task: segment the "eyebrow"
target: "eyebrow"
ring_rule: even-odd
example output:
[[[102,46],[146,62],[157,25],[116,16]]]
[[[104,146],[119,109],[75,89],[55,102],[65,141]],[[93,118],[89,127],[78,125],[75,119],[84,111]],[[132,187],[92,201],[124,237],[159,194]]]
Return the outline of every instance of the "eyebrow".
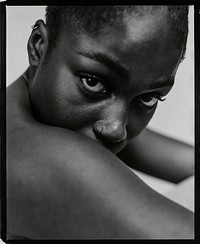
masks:
[[[118,74],[121,78],[128,77],[128,72],[126,68],[124,67],[111,57],[106,54],[98,52],[93,52],[89,51],[89,52],[78,51],[77,53],[81,55],[90,59],[92,59],[99,62],[103,64],[113,71]]]
[[[90,59],[92,59],[99,62],[103,64],[116,73],[122,78],[124,78],[124,77],[128,78],[128,70],[111,57],[106,54],[98,52],[94,52],[88,51],[87,52],[81,51],[77,51],[77,53],[81,55]],[[170,79],[163,80],[163,79],[151,84],[149,87],[149,89],[158,89],[160,88],[173,86],[174,82],[174,77],[172,76],[168,78]],[[128,80],[127,78],[126,80]]]
[[[163,79],[151,84],[148,88],[149,89],[157,89],[165,87],[170,87],[174,85],[174,81],[175,77],[173,76],[168,79],[164,80]]]

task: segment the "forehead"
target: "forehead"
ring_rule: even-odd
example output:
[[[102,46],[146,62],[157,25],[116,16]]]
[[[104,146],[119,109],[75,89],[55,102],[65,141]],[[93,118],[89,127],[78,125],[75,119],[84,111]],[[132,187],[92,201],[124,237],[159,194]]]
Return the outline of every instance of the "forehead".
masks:
[[[78,34],[69,33],[65,30],[60,39],[61,41],[60,50],[64,56],[69,51],[77,52],[102,53],[119,63],[126,69],[130,76],[134,74],[140,79],[144,81],[159,79],[162,76],[170,77],[176,69],[181,56],[182,48],[176,45],[176,35],[168,19],[167,11],[166,7],[157,8],[156,10],[151,7],[145,6],[141,12],[132,12],[125,14],[122,18],[112,25],[110,24],[99,30],[98,34],[94,35],[91,33],[84,31]]]
[[[124,28],[124,34],[128,37],[133,39],[131,40],[135,43],[139,42],[139,43],[149,41],[157,38],[159,33],[164,33],[164,30],[169,29],[168,16],[167,8],[165,7],[156,8],[154,7],[147,6],[140,9],[143,9],[138,11],[140,12],[132,12],[129,14],[125,14],[123,19],[122,20],[122,25]]]

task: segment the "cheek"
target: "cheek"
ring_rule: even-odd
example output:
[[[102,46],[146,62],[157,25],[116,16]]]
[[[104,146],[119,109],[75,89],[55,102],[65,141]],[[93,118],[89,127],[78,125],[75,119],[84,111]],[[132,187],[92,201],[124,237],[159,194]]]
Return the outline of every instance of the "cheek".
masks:
[[[86,127],[92,125],[93,121],[94,114],[91,115],[91,111],[87,110],[84,109],[83,106],[74,106],[72,102],[70,101],[68,105],[64,108],[64,112],[65,111],[62,117],[58,122],[60,126],[73,130],[80,130],[81,128]],[[61,117],[60,115],[57,116]],[[69,107],[70,105],[70,109]]]
[[[91,123],[95,114],[94,114],[93,110],[88,108],[83,102],[81,97],[77,90],[73,90],[73,87],[65,86],[62,87],[65,89],[61,89],[61,85],[57,90],[56,94],[55,95],[53,99],[52,97],[53,103],[53,107],[51,110],[51,115],[54,117],[55,123],[56,121],[55,125],[74,130],[76,130],[85,125],[87,125]]]
[[[30,92],[31,100],[34,110],[34,114],[37,119],[41,122],[50,125],[72,129],[77,129],[83,124],[89,123],[91,119],[91,111],[86,108],[88,107],[84,105],[83,99],[78,90],[75,78],[69,73],[56,72],[56,68],[48,71],[50,73],[44,72],[39,75],[40,79],[36,77],[34,81],[30,87]]]
[[[156,109],[156,107],[151,111],[149,112],[139,113],[135,111],[131,113],[129,113],[129,118],[127,128],[128,136],[128,140],[130,140],[138,136],[145,128],[146,127],[153,116],[154,113]]]

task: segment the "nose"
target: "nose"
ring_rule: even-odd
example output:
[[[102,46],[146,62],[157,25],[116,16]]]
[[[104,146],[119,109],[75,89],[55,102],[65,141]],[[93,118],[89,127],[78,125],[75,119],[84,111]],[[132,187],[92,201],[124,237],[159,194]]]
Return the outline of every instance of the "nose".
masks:
[[[105,114],[103,119],[101,120],[96,121],[93,126],[94,132],[99,136],[112,142],[119,142],[125,140],[127,136],[126,123],[127,125],[125,113],[125,108],[121,108],[117,107],[114,109],[113,110],[113,106],[111,110],[107,109],[107,111]]]
[[[126,126],[123,125],[120,121],[116,121],[112,122],[100,120],[95,123],[93,127],[94,127],[94,131],[100,136],[101,136],[110,141],[115,142],[119,142],[125,140],[127,136]]]

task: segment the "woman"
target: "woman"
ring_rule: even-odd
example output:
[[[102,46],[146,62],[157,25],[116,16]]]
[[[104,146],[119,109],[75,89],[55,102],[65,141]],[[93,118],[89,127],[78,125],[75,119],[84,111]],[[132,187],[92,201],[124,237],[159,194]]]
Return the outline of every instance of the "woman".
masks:
[[[28,42],[28,50],[30,67],[21,77],[8,88],[8,130],[7,185],[8,233],[9,239],[20,237],[35,239],[103,238],[193,238],[193,213],[167,199],[144,184],[124,163],[132,163],[135,168],[138,164],[137,155],[147,154],[145,143],[141,144],[140,151],[134,149],[138,144],[137,139],[153,116],[158,102],[163,100],[172,87],[177,68],[184,56],[187,37],[187,18],[188,8],[184,6],[136,6],[76,7],[65,6],[60,7],[48,7],[46,25],[41,19],[36,22]],[[177,174],[167,171],[163,164],[155,163],[153,172],[163,178],[177,182],[192,174],[192,167],[187,165]],[[161,139],[159,135],[144,132],[141,137]],[[175,144],[181,148],[189,148],[185,145]],[[174,168],[181,169],[180,164]],[[141,164],[146,165],[144,158]],[[154,162],[153,156],[149,162]]]

